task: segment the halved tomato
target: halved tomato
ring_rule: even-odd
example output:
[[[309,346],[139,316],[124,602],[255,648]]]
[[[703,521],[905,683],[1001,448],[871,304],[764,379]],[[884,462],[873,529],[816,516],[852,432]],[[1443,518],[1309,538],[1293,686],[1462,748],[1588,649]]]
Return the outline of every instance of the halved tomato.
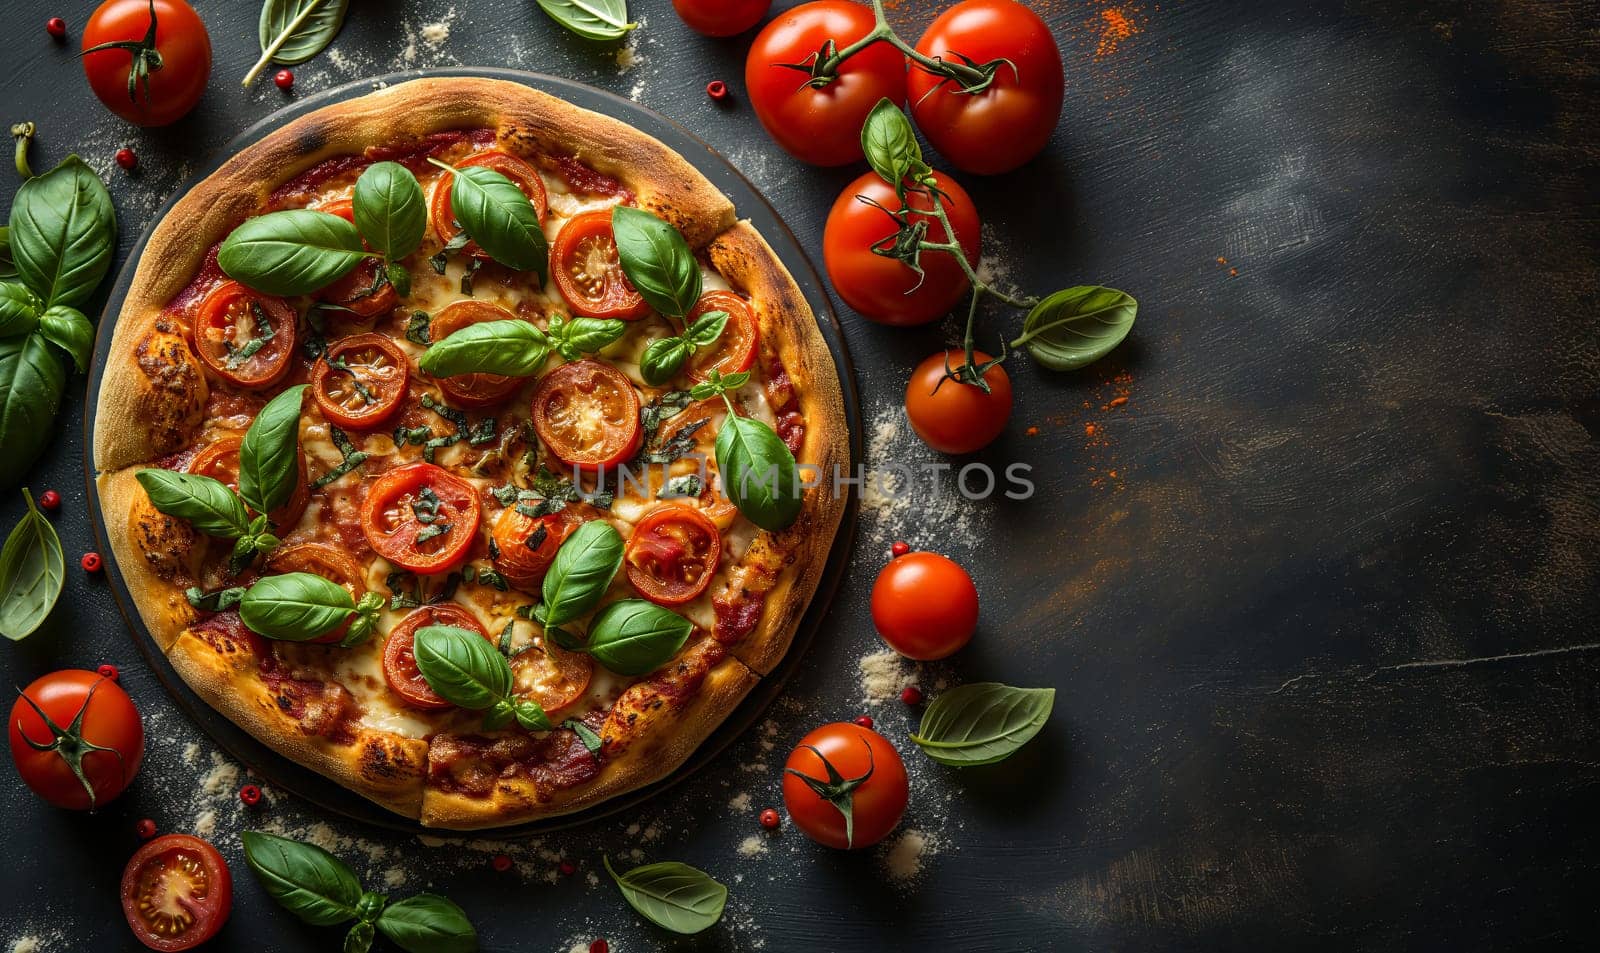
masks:
[[[718,290],[704,293],[685,319],[686,327],[706,313],[723,310],[729,317],[721,335],[712,347],[701,349],[694,354],[689,369],[690,377],[696,380],[704,380],[713,368],[726,375],[747,370],[754,364],[759,338],[755,315],[748,302],[736,293]]]
[[[526,379],[486,373],[472,373],[438,378],[439,386],[453,402],[474,409],[482,409],[494,406],[504,401],[522,385]],[[451,334],[473,324],[514,319],[515,315],[500,306],[473,300],[461,300],[448,305],[432,318],[429,327],[429,338],[435,342],[442,341]]]
[[[436,694],[420,673],[414,657],[414,641],[417,630],[429,626],[452,626],[475,632],[493,641],[472,613],[457,604],[444,603],[434,606],[425,606],[412,612],[394,626],[384,646],[383,665],[385,678],[390,688],[409,706],[429,710],[439,710],[451,707],[451,703]]]
[[[495,553],[493,561],[496,568],[512,586],[531,591],[536,591],[562,543],[581,524],[598,517],[598,511],[586,504],[571,503],[557,513],[536,517],[527,516],[514,506],[505,508],[495,520],[492,531]]]
[[[487,150],[455,163],[456,167],[484,167],[500,173],[512,181],[531,201],[541,222],[546,215],[548,203],[545,188],[537,171],[525,161],[506,152],[498,150]],[[455,221],[451,196],[454,175],[445,171],[433,186],[430,207],[430,215],[434,229],[440,241],[446,244],[461,232],[461,226]],[[463,248],[463,253],[486,261],[490,257],[474,242],[469,241]]]
[[[361,317],[371,317],[386,313],[395,307],[399,299],[397,291],[388,280],[381,261],[369,258],[364,260],[349,273],[326,286],[317,293],[317,297],[350,311]],[[318,206],[316,210],[341,217],[354,223],[353,204],[351,200],[342,199]]]
[[[539,437],[557,458],[569,465],[592,472],[624,462],[636,452],[642,440],[639,396],[628,378],[613,367],[590,358],[561,365],[542,378],[532,400],[532,418]]]
[[[195,348],[202,363],[221,380],[239,387],[253,389],[269,387],[279,382],[289,369],[296,342],[296,314],[283,299],[260,294],[235,281],[226,281],[216,287],[202,300],[194,325]]]
[[[191,459],[188,469],[190,473],[212,477],[237,492],[240,465],[239,454],[243,436],[233,435],[218,438],[207,445]],[[274,530],[285,530],[297,524],[308,504],[310,494],[307,475],[307,462],[303,449],[297,452],[298,476],[295,490],[288,501],[267,515]]]
[[[585,653],[564,651],[546,639],[540,647],[531,648],[512,659],[515,690],[518,696],[535,701],[553,718],[559,718],[558,712],[582,698],[587,690],[593,674],[593,660]]]
[[[610,208],[578,214],[562,226],[552,249],[551,270],[561,293],[575,313],[588,317],[632,320],[645,316],[651,309],[623,272],[612,230]]]
[[[307,572],[329,579],[349,591],[353,600],[358,602],[367,592],[364,573],[350,556],[338,549],[320,543],[302,543],[276,549],[268,559],[266,565],[273,573]],[[349,620],[333,631],[309,641],[319,644],[336,643],[343,638],[349,626]]]
[[[624,560],[628,580],[635,590],[651,601],[666,606],[682,605],[698,597],[709,585],[720,560],[722,541],[718,528],[696,509],[672,503],[655,507],[637,523],[626,545]]]
[[[120,890],[121,904],[130,929],[144,946],[165,953],[189,950],[213,938],[228,919],[232,903],[232,875],[224,859],[211,843],[186,834],[168,834],[145,843],[130,859],[123,872]]]
[[[337,426],[359,430],[376,428],[387,422],[403,404],[409,385],[409,361],[404,351],[388,336],[368,332],[332,342],[313,367],[311,385],[313,397],[325,416]]]
[[[471,484],[430,463],[418,462],[387,471],[372,484],[362,508],[362,526],[370,546],[380,555],[404,569],[423,574],[445,572],[464,560],[477,533],[481,512],[477,491]]]

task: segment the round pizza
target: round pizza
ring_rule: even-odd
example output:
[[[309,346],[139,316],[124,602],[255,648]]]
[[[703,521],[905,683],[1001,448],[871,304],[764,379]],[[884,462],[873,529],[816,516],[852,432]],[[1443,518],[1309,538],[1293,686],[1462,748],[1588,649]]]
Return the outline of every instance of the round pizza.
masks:
[[[473,830],[578,811],[670,775],[782,658],[817,585],[845,504],[827,476],[848,465],[848,436],[836,368],[803,295],[770,247],[712,184],[675,151],[624,123],[512,82],[443,77],[410,82],[308,113],[247,148],[181,198],[150,235],[116,322],[95,416],[93,459],[111,550],[148,631],[190,688],[265,744],[397,813],[438,828]]]

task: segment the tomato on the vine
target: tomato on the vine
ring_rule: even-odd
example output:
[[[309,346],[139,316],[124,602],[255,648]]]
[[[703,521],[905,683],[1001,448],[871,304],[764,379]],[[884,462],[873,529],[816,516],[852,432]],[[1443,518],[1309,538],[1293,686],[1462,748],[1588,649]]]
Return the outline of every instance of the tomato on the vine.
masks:
[[[824,234],[824,262],[835,289],[849,306],[873,321],[901,327],[929,323],[949,313],[970,289],[968,277],[951,252],[925,249],[920,256],[921,277],[902,260],[873,252],[874,246],[888,247],[900,227],[886,211],[860,199],[864,198],[897,212],[909,206],[911,223],[926,223],[925,242],[950,243],[942,223],[930,213],[933,201],[926,192],[908,188],[903,205],[892,187],[875,172],[867,172],[847,186],[835,201],[826,222]],[[980,222],[974,202],[956,181],[935,171],[932,185],[945,194],[940,200],[968,263],[975,268],[979,258]]]
[[[107,108],[131,123],[142,126],[164,126],[188,114],[203,94],[213,61],[208,31],[193,7],[181,0],[105,0],[90,17],[82,33],[83,67],[92,90]],[[152,14],[155,20],[151,43]]]
[[[232,905],[232,875],[224,859],[212,844],[187,834],[168,834],[145,843],[130,859],[121,877],[120,898],[126,921],[137,939],[146,947],[165,953],[190,950],[213,938],[227,921]]]
[[[680,19],[693,30],[707,36],[716,37],[730,37],[748,30],[761,20],[770,6],[772,0],[673,0],[673,6]]]
[[[893,745],[880,734],[849,722],[825,724],[804,737],[786,760],[782,785],[785,807],[794,825],[816,842],[838,849],[862,848],[878,843],[899,823],[909,800],[908,781],[902,760]]]
[[[944,556],[930,552],[910,552],[891,559],[879,573],[871,594],[871,612],[874,624],[881,637],[898,653],[913,660],[930,661],[946,658],[963,648],[971,639],[978,619],[978,594],[970,577],[961,566]]]
[[[62,670],[42,676],[21,692],[9,715],[9,739],[12,758],[23,781],[40,797],[57,806],[79,811],[102,806],[121,794],[139,771],[144,753],[144,731],[138,712],[126,692],[112,679],[86,670]]]
[[[996,174],[1014,169],[1038,154],[1048,142],[1058,122],[1062,106],[1064,81],[1061,55],[1048,25],[1033,11],[1013,0],[964,0],[942,13],[927,29],[914,48],[923,55],[951,62],[996,63],[991,83],[981,91],[968,93],[957,83],[914,67],[907,80],[913,119],[932,145],[959,170],[982,174]]]
[[[989,385],[988,393],[976,385],[946,378],[946,368],[959,368],[965,360],[964,351],[958,347],[930,355],[915,368],[907,386],[905,399],[908,418],[915,433],[933,449],[950,454],[972,453],[989,444],[1004,430],[1012,409],[1012,387],[1007,373],[1001,365],[995,364],[985,369],[982,380]],[[978,367],[992,360],[985,352],[974,351],[974,360]]]
[[[809,72],[817,66],[819,57],[843,49],[872,32],[876,23],[871,7],[848,0],[814,0],[781,13],[756,36],[747,58],[744,77],[751,104],[765,129],[790,154],[813,165],[835,166],[862,159],[861,130],[869,111],[884,97],[903,105],[906,97],[906,57],[887,42],[875,42],[838,63],[831,78],[818,76],[813,84]]]

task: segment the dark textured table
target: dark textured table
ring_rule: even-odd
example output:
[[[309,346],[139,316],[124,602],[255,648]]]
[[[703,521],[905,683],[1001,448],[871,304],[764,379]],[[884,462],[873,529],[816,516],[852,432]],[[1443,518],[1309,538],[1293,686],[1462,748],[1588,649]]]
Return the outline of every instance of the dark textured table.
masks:
[[[1048,152],[1018,174],[965,181],[984,215],[990,269],[1035,292],[1087,280],[1126,288],[1143,303],[1133,338],[1107,362],[1070,376],[1015,362],[1019,401],[1009,432],[979,460],[1033,465],[1034,499],[962,503],[945,473],[940,498],[867,506],[850,575],[808,656],[767,720],[702,773],[630,815],[520,844],[424,843],[329,816],[284,794],[251,811],[234,798],[238,770],[172,705],[134,649],[104,584],[75,570],[76,554],[93,546],[84,506],[82,377],[74,378],[55,442],[27,480],[66,499],[55,521],[69,555],[69,590],[45,628],[21,644],[0,645],[0,682],[19,685],[52,668],[114,661],[147,719],[149,758],[131,793],[93,818],[48,809],[12,779],[0,782],[0,812],[8,821],[0,952],[29,937],[46,950],[127,949],[115,886],[141,816],[168,830],[208,830],[236,869],[235,913],[217,947],[241,950],[337,949],[338,933],[304,927],[269,902],[242,864],[238,831],[263,825],[326,843],[394,896],[432,887],[460,901],[492,950],[566,950],[604,934],[615,951],[700,948],[733,950],[1334,948],[1481,949],[1581,943],[1593,901],[1582,887],[1597,840],[1600,502],[1596,324],[1599,45],[1592,2],[1042,2],[1067,58],[1065,117]],[[971,568],[984,600],[979,636],[954,663],[921,672],[923,684],[990,679],[1058,688],[1054,719],[1035,742],[1004,765],[959,774],[906,750],[914,787],[899,856],[828,853],[793,832],[761,836],[753,813],[777,800],[778,761],[806,728],[866,710],[900,740],[912,714],[897,702],[866,704],[857,663],[878,648],[865,600],[889,539],[943,549]],[[634,3],[642,25],[633,59],[564,34],[524,0],[357,1],[334,50],[296,70],[300,95],[391,70],[466,64],[544,70],[628,95],[687,125],[742,168],[814,250],[831,200],[856,171],[807,169],[771,145],[743,101],[719,110],[702,87],[723,77],[740,97],[744,40],[694,37],[661,2]],[[36,169],[76,150],[107,178],[118,207],[124,256],[154,211],[215,148],[286,100],[271,84],[237,85],[255,54],[255,2],[202,1],[216,52],[211,89],[195,114],[168,129],[140,133],[108,115],[87,93],[71,51],[47,40],[41,19],[63,14],[76,38],[91,2],[8,3],[7,119],[39,122]],[[731,886],[728,917],[703,937],[676,941],[639,921],[597,872],[603,855],[693,862]],[[891,332],[841,312],[860,375],[869,462],[933,462],[897,416],[906,373],[954,328]],[[930,13],[909,1],[890,14],[914,36]],[[138,150],[142,170],[123,174],[110,159],[122,144]],[[16,521],[21,499],[0,495],[0,526]],[[487,859],[504,850],[519,866],[497,875]]]

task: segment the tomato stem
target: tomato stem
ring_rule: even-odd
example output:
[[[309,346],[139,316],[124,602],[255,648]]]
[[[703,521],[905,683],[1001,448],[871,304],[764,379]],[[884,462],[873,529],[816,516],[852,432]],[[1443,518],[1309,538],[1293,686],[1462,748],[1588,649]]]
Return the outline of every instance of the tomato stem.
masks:
[[[14,160],[18,175],[25,180],[34,177],[34,173],[31,169],[28,159],[28,151],[33,137],[36,131],[36,125],[31,120],[11,125],[11,132],[16,141],[15,156]]]
[[[149,74],[163,68],[163,58],[156,46],[157,16],[153,0],[149,0],[150,21],[144,38],[140,41],[114,41],[103,43],[82,51],[82,55],[109,50],[123,50],[129,52],[132,58],[128,78],[128,91],[130,102],[138,102],[137,89],[142,80],[146,101],[150,100]]]
[[[836,79],[839,68],[845,60],[876,43],[887,42],[906,56],[923,71],[958,83],[962,93],[973,94],[981,93],[991,85],[1000,65],[1009,65],[1016,75],[1015,64],[1003,59],[980,65],[962,54],[956,53],[964,62],[955,62],[925,55],[898,35],[889,23],[881,0],[871,0],[876,27],[863,37],[841,49],[831,39],[824,43],[820,51],[812,56],[810,64],[782,64],[809,73],[811,77],[807,84],[820,88]]]
[[[871,745],[863,738],[859,739],[867,750],[869,767],[862,775],[851,779],[845,779],[820,750],[811,745],[802,745],[814,753],[822,763],[828,776],[826,781],[812,777],[795,769],[786,767],[783,771],[800,779],[820,798],[826,801],[843,815],[846,827],[847,848],[853,848],[853,793],[872,776],[875,770],[874,756]]]
[[[83,760],[90,752],[103,751],[115,755],[121,765],[126,780],[126,766],[121,752],[113,748],[94,744],[83,737],[82,727],[86,712],[96,690],[105,681],[104,676],[91,686],[69,727],[64,729],[57,725],[41,707],[24,692],[19,691],[20,696],[46,724],[53,736],[50,743],[36,742],[18,727],[18,735],[35,751],[55,753],[63,759],[87,793],[91,810],[97,806],[96,792],[83,770]]]

